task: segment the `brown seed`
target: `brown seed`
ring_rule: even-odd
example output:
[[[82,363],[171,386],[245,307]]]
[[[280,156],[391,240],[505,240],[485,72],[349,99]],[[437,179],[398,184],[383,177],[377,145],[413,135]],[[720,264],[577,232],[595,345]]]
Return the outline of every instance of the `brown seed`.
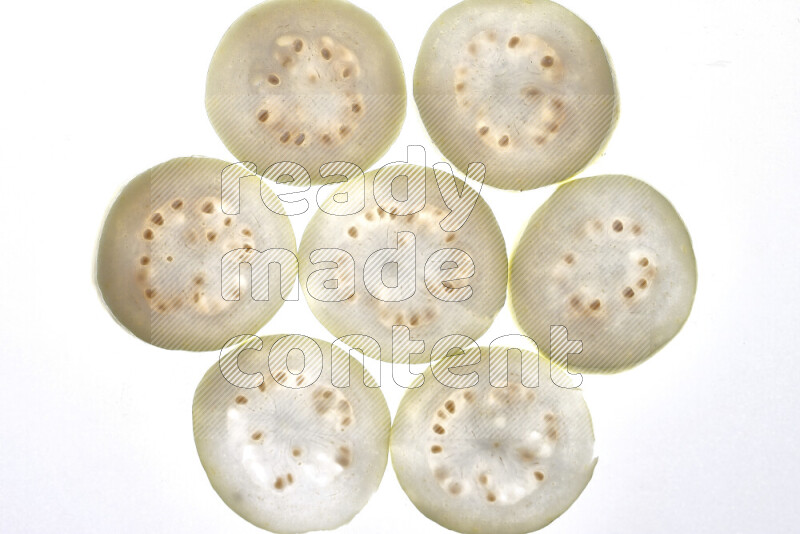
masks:
[[[358,113],[361,111],[361,107],[359,104],[355,103],[354,103],[351,108],[354,113]]]
[[[574,257],[572,254],[568,254],[564,257],[564,261],[568,264],[572,264],[574,261]]]
[[[478,131],[479,135],[483,136],[487,134],[489,131],[489,127],[487,126],[482,126]]]
[[[283,489],[284,486],[284,482],[282,477],[278,477],[275,482],[274,485],[275,488],[279,490]]]
[[[451,494],[456,495],[460,494],[462,490],[461,485],[457,483],[453,483],[449,486],[449,490]]]
[[[541,62],[541,66],[547,68],[551,67],[554,63],[554,58],[551,56],[547,55],[542,58]]]
[[[433,445],[431,448],[431,452],[434,454],[438,454],[442,452],[442,447],[438,445]]]
[[[324,47],[321,51],[321,53],[322,57],[326,60],[330,60],[332,56],[332,55],[329,49],[325,48]]]
[[[276,75],[271,73],[268,77],[268,82],[272,85],[277,86],[280,82],[280,78]]]
[[[173,257],[171,256],[167,256],[166,259],[167,262],[171,262],[173,261]]]
[[[175,210],[181,209],[183,205],[183,202],[180,200],[175,200],[171,205],[171,207]]]
[[[305,139],[305,136],[302,132],[300,135],[296,137],[295,142],[294,140],[295,145],[299,146],[303,144]]]
[[[303,41],[299,39],[298,39],[294,41],[293,45],[295,52],[299,52],[302,51],[303,47]]]
[[[211,242],[215,240],[216,237],[216,233],[212,231],[207,233],[207,240]]]
[[[509,138],[507,135],[503,135],[498,142],[499,145],[503,147],[507,146],[509,143]]]
[[[291,136],[289,132],[285,132],[281,135],[280,140],[283,144],[284,143],[288,142]]]
[[[143,265],[148,265],[150,262],[150,258],[146,256],[144,256],[140,258],[140,264]]]
[[[244,229],[241,231],[242,235],[248,236],[252,236],[252,231],[248,229]]]
[[[623,225],[621,221],[617,220],[616,220],[612,222],[612,227],[615,232],[621,232],[623,229]]]
[[[151,220],[154,224],[159,225],[159,226],[164,224],[164,220],[163,216],[159,213],[155,213],[152,217]]]
[[[143,235],[144,239],[148,240],[152,240],[154,238],[154,234],[152,230],[148,229],[146,229],[143,233]]]
[[[600,301],[599,300],[595,300],[589,305],[590,309],[595,310],[599,309],[601,305]]]
[[[214,208],[213,204],[211,202],[207,202],[202,206],[202,211],[207,214],[209,214],[213,212]]]
[[[520,38],[516,36],[514,36],[509,40],[508,45],[509,48],[513,48],[517,46],[520,42]]]
[[[465,86],[465,85],[463,82],[461,83],[456,84],[455,88],[457,92],[462,92]]]
[[[541,481],[544,479],[544,475],[542,472],[538,471],[537,470],[534,474],[535,478],[539,481]]]
[[[348,235],[353,238],[357,238],[358,234],[358,231],[356,227],[355,226],[348,228]]]
[[[623,291],[623,296],[626,298],[631,298],[634,296],[634,292],[631,287],[626,287]]]
[[[492,493],[491,492],[487,494],[487,500],[490,502],[495,502],[496,500],[496,496]]]
[[[299,457],[301,454],[301,450],[296,448],[292,450],[292,455],[295,457]]]
[[[455,403],[451,400],[449,400],[445,402],[445,408],[448,412],[452,414],[455,413],[456,408]]]
[[[646,280],[644,279],[640,279],[638,282],[638,286],[642,289],[646,288],[648,284]]]
[[[351,70],[349,68],[345,68],[342,73],[342,77],[345,78],[349,78],[351,74]]]
[[[269,117],[269,112],[265,110],[262,110],[258,116],[258,120],[261,122],[266,122]]]
[[[230,217],[226,217],[226,219],[224,221],[224,225],[226,226],[230,226],[232,221]]]
[[[257,441],[261,439],[263,435],[262,432],[259,431],[252,433],[251,438],[252,440]]]
[[[350,131],[348,127],[343,125],[339,127],[339,132],[342,137],[348,135],[349,131]]]
[[[644,267],[645,267],[649,265],[649,261],[647,257],[640,259],[639,264]]]
[[[580,308],[581,304],[581,302],[579,298],[577,297],[573,297],[570,301],[570,303],[573,307],[577,309]]]
[[[247,402],[247,398],[242,395],[240,395],[235,398],[235,402],[238,404],[246,404]]]
[[[293,480],[293,475],[290,473],[289,472],[286,476],[288,483],[291,484],[293,483],[294,479]]]
[[[444,434],[445,433],[445,429],[440,425],[439,424],[435,424],[432,428],[434,432],[440,435]]]
[[[153,298],[155,294],[155,290],[149,288],[145,290],[145,294],[146,298],[151,299]]]

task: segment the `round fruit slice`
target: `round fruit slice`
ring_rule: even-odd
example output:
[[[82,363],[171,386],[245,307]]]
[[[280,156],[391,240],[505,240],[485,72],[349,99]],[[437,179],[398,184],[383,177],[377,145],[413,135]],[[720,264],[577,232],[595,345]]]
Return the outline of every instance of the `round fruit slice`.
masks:
[[[476,338],[486,331],[505,302],[508,263],[504,239],[490,207],[474,190],[448,173],[414,165],[392,165],[366,174],[363,208],[350,215],[335,215],[341,197],[364,194],[353,182],[343,184],[323,203],[306,228],[300,246],[300,271],[306,298],[314,315],[334,336],[359,335],[369,336],[380,345],[380,359],[397,363],[422,363],[431,361],[431,349],[440,338],[454,333]],[[456,196],[454,183],[464,188],[460,198]],[[377,357],[376,353],[366,346],[368,356]]]
[[[241,294],[223,298],[222,283],[223,256],[234,253],[241,262],[253,261],[257,251],[280,249],[293,253],[296,249],[293,231],[277,197],[255,176],[241,179],[239,215],[228,215],[221,210],[222,171],[241,176],[252,174],[247,169],[211,158],[190,157],[174,159],[151,168],[133,179],[121,192],[108,213],[102,230],[97,254],[96,277],[100,293],[110,312],[120,324],[142,340],[162,348],[199,351],[220,350],[232,336],[257,332],[277,311],[283,302],[281,295],[269,293],[269,300],[251,298],[251,278],[243,275],[238,281]],[[296,281],[296,264],[287,263],[281,274],[282,295]],[[236,278],[228,278],[229,285],[236,287]]]
[[[429,518],[447,528],[458,532],[503,534],[524,533],[544,527],[564,512],[577,498],[591,479],[596,461],[593,457],[594,437],[590,415],[580,390],[561,387],[569,377],[557,368],[553,367],[554,380],[550,378],[548,361],[531,353],[492,347],[491,351],[475,347],[460,356],[442,360],[424,374],[424,384],[407,392],[402,400],[393,425],[391,450],[392,462],[401,486],[418,509]],[[443,377],[452,366],[459,366],[459,373]],[[507,380],[497,380],[499,376],[507,376]],[[539,377],[536,385],[537,365]]]
[[[690,313],[697,284],[696,264],[690,238],[684,223],[669,201],[647,184],[631,177],[614,175],[575,180],[561,186],[532,217],[520,238],[511,263],[510,289],[511,309],[520,328],[543,347],[550,341],[550,325],[565,325],[570,339],[582,341],[582,352],[567,355],[569,369],[590,372],[617,372],[634,366],[651,356],[677,334]]]
[[[194,437],[201,462],[214,489],[228,506],[245,519],[257,526],[278,533],[293,533],[335,528],[348,522],[359,512],[380,484],[388,459],[390,416],[384,397],[372,378],[354,358],[324,342],[301,336],[290,335],[255,338],[225,355],[220,362],[211,367],[198,386],[193,403]]]
[[[347,161],[366,169],[382,156],[397,136],[405,118],[406,92],[401,62],[393,43],[379,23],[368,13],[344,0],[271,0],[256,6],[237,19],[224,35],[211,61],[206,84],[206,109],[214,129],[233,155],[240,160],[256,163],[261,173],[277,162],[290,161],[302,165],[310,174],[312,183],[320,183],[319,167],[326,162]]]
[[[575,175],[601,152],[613,130],[618,115],[618,100],[612,68],[602,44],[589,26],[568,10],[547,0],[466,0],[442,14],[430,28],[423,42],[414,74],[414,96],[423,121],[433,141],[446,157],[464,172],[470,162],[483,162],[487,169],[486,183],[497,188],[527,190],[558,182]]]

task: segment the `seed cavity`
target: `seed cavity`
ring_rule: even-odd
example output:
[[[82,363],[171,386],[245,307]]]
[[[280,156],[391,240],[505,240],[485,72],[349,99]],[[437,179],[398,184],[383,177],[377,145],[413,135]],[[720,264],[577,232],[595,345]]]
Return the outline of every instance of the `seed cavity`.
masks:
[[[349,68],[345,68],[342,72],[342,77],[345,78],[349,78],[351,74],[351,70]]]
[[[330,60],[332,56],[332,55],[329,49],[325,48],[324,47],[321,51],[321,53],[322,57],[326,60]]]
[[[461,485],[459,483],[453,482],[455,483],[450,484],[449,489],[450,493],[454,495],[457,495],[461,493],[462,489]]]
[[[294,41],[293,46],[295,52],[301,52],[303,48],[303,41],[299,39],[298,39]]]

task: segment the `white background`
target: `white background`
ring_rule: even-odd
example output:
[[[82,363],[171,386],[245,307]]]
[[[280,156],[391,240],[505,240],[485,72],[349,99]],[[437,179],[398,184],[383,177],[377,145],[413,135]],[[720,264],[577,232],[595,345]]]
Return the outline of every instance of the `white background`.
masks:
[[[224,29],[254,1],[142,0],[135,2],[17,2],[5,5],[0,25],[3,82],[0,121],[3,190],[0,214],[4,257],[0,265],[0,532],[258,532],[224,505],[211,488],[194,450],[190,408],[196,383],[217,355],[162,351],[123,332],[101,305],[92,282],[93,253],[105,211],[120,187],[143,170],[173,157],[196,154],[232,159],[209,125],[203,105],[207,64]],[[564,4],[594,27],[614,60],[622,103],[620,122],[604,156],[581,174],[626,173],[647,180],[675,204],[693,236],[699,271],[699,286],[693,312],[683,331],[659,354],[634,370],[610,377],[585,376],[583,388],[594,417],[599,463],[593,480],[572,508],[545,530],[550,533],[790,532],[798,522],[798,407],[798,217],[800,153],[800,6],[797,2],[564,0]],[[410,88],[414,64],[424,32],[451,0],[355,1],[381,21],[398,46]],[[377,494],[343,532],[445,532],[418,513],[400,489],[390,466]],[[523,193],[486,190],[486,199],[495,209],[509,248],[532,211],[555,190],[553,186]],[[296,332],[331,339],[302,303],[287,303],[263,332]],[[380,163],[404,159],[408,143],[425,145],[431,164],[439,160],[410,98],[406,123],[398,141]],[[506,308],[482,341],[515,331]],[[384,391],[394,412],[402,392],[384,379]],[[307,218],[292,220],[299,238]]]

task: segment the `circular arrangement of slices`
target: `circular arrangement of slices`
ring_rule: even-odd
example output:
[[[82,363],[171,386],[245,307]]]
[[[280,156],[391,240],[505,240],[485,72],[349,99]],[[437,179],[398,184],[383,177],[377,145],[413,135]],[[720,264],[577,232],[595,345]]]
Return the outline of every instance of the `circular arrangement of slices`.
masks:
[[[424,37],[413,77],[414,98],[431,140],[460,172],[478,183],[478,188],[442,169],[395,163],[370,170],[399,135],[406,109],[405,80],[397,49],[376,18],[345,0],[268,0],[248,10],[228,28],[212,58],[206,81],[206,109],[213,128],[238,163],[200,157],[177,158],[151,168],[126,185],[107,213],[96,252],[96,284],[103,302],[121,326],[148,343],[164,349],[222,352],[196,388],[192,412],[196,450],[212,487],[229,508],[257,527],[280,534],[335,529],[353,519],[379,487],[390,454],[401,488],[424,515],[445,528],[463,533],[522,534],[543,528],[566,511],[589,483],[596,463],[591,416],[571,372],[612,373],[632,368],[653,355],[676,335],[689,316],[698,282],[691,237],[674,207],[656,189],[630,176],[614,175],[568,180],[532,215],[508,261],[503,234],[480,188],[528,190],[564,181],[576,175],[602,152],[616,124],[619,102],[611,61],[594,31],[576,15],[550,0],[465,0],[440,15]],[[393,422],[379,385],[350,353],[399,364],[431,363],[404,394]],[[297,334],[256,336],[287,300],[295,300],[297,281],[314,316],[337,339],[332,343]],[[268,184],[269,180],[316,189],[317,207],[297,248],[288,212]],[[477,343],[504,304],[508,290],[510,309],[520,331],[495,341],[535,341],[539,352]]]
[[[406,87],[400,58],[391,40],[377,20],[363,10],[344,0],[271,0],[258,5],[238,18],[224,35],[211,61],[206,83],[206,107],[210,121],[222,141],[236,158],[256,164],[261,171],[278,162],[289,161],[302,165],[309,172],[312,183],[320,183],[319,169],[325,162],[348,161],[366,170],[386,152],[399,133],[406,114]]]

